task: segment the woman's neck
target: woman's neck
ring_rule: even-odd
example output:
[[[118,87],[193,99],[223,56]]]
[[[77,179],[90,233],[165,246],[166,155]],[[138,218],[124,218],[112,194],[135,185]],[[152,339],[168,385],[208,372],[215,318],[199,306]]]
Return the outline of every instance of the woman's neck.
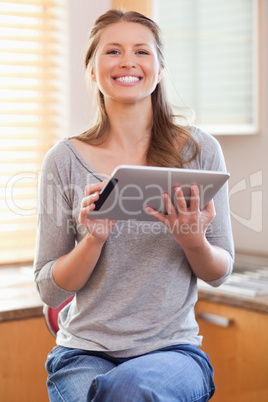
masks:
[[[151,134],[152,110],[151,101],[141,102],[134,104],[128,104],[116,103],[109,100],[105,104],[110,124],[110,128],[107,140],[107,145],[123,152],[132,153],[147,149],[149,145]]]

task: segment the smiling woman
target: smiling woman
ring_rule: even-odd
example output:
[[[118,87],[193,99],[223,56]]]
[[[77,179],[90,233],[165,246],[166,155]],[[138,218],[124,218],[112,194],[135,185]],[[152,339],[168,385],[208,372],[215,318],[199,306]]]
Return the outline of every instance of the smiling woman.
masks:
[[[101,145],[109,133],[110,122],[107,113],[106,106],[115,105],[110,95],[106,96],[105,89],[115,90],[113,96],[122,96],[121,100],[126,104],[134,104],[140,108],[140,101],[144,102],[143,114],[136,108],[136,126],[147,111],[149,116],[152,107],[154,114],[154,120],[148,153],[145,158],[146,143],[144,142],[145,136],[141,138],[139,142],[143,149],[143,155],[140,160],[139,164],[147,163],[154,166],[160,166],[181,167],[185,160],[180,152],[187,140],[191,138],[193,150],[192,158],[196,157],[197,144],[188,129],[174,123],[173,111],[167,101],[164,87],[161,81],[162,71],[164,67],[163,46],[161,32],[156,24],[146,17],[132,11],[125,13],[113,10],[104,22],[100,16],[99,23],[91,30],[90,43],[85,59],[85,66],[87,70],[87,76],[100,85],[96,87],[99,108],[97,111],[96,124],[84,133],[76,138],[85,143],[90,146]],[[121,83],[115,86],[114,77],[131,76],[138,75],[139,81],[129,84]],[[90,162],[95,156],[94,165],[98,170],[98,148],[93,148],[90,157]],[[101,166],[102,172],[110,174],[115,166],[105,169]],[[123,91],[122,86],[134,86],[133,91]],[[147,126],[147,136],[150,130],[151,117],[148,117]],[[175,147],[171,145],[174,138],[180,138]],[[111,30],[115,39],[111,42],[110,34]],[[80,152],[82,147],[76,143]],[[100,65],[100,69],[96,75],[96,70]],[[121,33],[123,28],[125,37]],[[126,28],[127,23],[129,28],[129,32]],[[131,131],[130,126],[126,130]],[[98,73],[102,77],[101,81]]]
[[[132,11],[109,10],[97,19],[91,31],[85,62],[87,76],[94,81],[99,105],[97,118],[94,126],[81,135],[59,141],[46,155],[40,182],[40,209],[35,264],[35,279],[42,301],[55,308],[74,295],[73,300],[59,313],[59,330],[57,334],[57,346],[48,356],[46,367],[49,374],[47,385],[51,401],[69,400],[90,401],[150,401],[193,400],[206,401],[214,394],[213,371],[208,358],[199,348],[201,341],[193,310],[197,299],[197,277],[214,286],[219,286],[231,273],[233,261],[233,246],[228,205],[227,185],[223,186],[213,199],[201,210],[198,187],[192,184],[188,205],[180,186],[175,187],[175,196],[171,199],[166,192],[161,192],[166,213],[154,211],[152,205],[146,210],[152,221],[148,222],[134,220],[124,221],[92,217],[89,212],[94,210],[105,183],[104,179],[120,164],[148,165],[222,171],[226,170],[221,148],[215,139],[197,128],[178,124],[172,109],[165,96],[162,74],[164,67],[160,29],[154,21],[141,14]]]
[[[64,130],[66,119],[63,111],[67,96],[63,84],[66,78],[61,65],[65,59],[66,39],[66,6],[64,0],[38,0],[22,1],[0,1],[1,46],[0,51],[0,81],[1,101],[0,142],[0,241],[1,247],[0,264],[29,261],[33,261],[34,255],[36,224],[36,201],[39,172],[41,168],[42,159],[57,137],[58,130]]]

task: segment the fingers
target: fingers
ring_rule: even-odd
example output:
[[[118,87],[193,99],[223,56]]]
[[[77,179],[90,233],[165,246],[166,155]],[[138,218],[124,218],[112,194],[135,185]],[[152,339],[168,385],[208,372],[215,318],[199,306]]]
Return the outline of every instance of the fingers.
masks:
[[[166,216],[162,214],[149,207],[146,208],[146,211],[158,219],[161,217],[162,222],[167,216],[173,216],[174,218],[178,216],[178,214],[184,215],[191,215],[195,213],[199,212],[199,188],[195,185],[191,185],[191,192],[190,203],[189,208],[186,201],[185,196],[181,187],[174,187],[174,204],[170,197],[167,193],[163,193],[163,198],[167,214]]]
[[[104,181],[102,182],[91,184],[86,186],[85,191],[85,196],[82,200],[81,206],[83,207],[81,208],[85,208],[87,207],[99,199],[99,193],[102,189],[106,183],[106,181]]]
[[[204,209],[203,212],[207,214],[207,215],[211,217],[211,221],[216,216],[216,212],[214,204],[214,202],[215,201],[211,200]]]
[[[87,215],[95,208],[95,203],[99,198],[99,193],[105,184],[107,182],[105,181],[101,182],[92,184],[86,186],[85,191],[85,197],[82,199],[81,204],[81,209],[79,217],[79,222],[82,223],[87,219]]]
[[[163,193],[162,197],[163,197],[164,202],[167,214],[170,215],[174,213],[176,213],[176,211],[174,205],[171,200],[171,199],[167,193]]]
[[[169,195],[166,192],[162,194],[162,197],[164,202],[167,215],[171,216],[172,215],[176,215],[176,210],[174,205]],[[162,213],[148,206],[145,208],[148,213],[153,216],[161,222],[164,222],[166,219],[166,214],[162,214]]]
[[[182,187],[176,187],[174,190],[175,194],[176,202],[177,209],[179,213],[182,213],[187,212],[187,202],[186,202],[184,194],[181,188]]]
[[[194,184],[191,188],[190,206],[188,208],[187,202],[185,196],[181,187],[177,187],[174,189],[175,197],[174,201],[176,208],[174,206],[168,194],[164,193],[163,196],[167,213],[169,215],[180,213],[181,214],[188,214],[188,215],[199,211],[199,190],[197,186],[195,185]]]
[[[176,209],[174,204],[171,199],[169,195],[165,191],[162,195],[166,211],[166,214],[160,213],[162,212],[157,211],[152,208],[148,206],[146,208],[147,213],[148,213],[153,216],[158,220],[163,223],[165,223],[167,219],[171,219],[173,220],[177,218],[178,211]],[[187,209],[186,203],[182,192],[180,189],[175,189],[176,202],[177,205],[177,198],[178,198],[181,205],[183,207]],[[176,191],[179,191],[177,195]]]
[[[97,200],[98,200],[99,196],[99,192],[95,192],[92,194],[87,196],[82,199],[81,206],[82,208],[86,208],[87,207],[93,203]]]
[[[92,193],[96,192],[101,191],[101,190],[104,186],[106,184],[107,180],[105,180],[105,181],[92,184],[86,186],[85,191],[85,196],[87,196],[91,194]]]
[[[82,206],[80,212],[78,221],[82,224],[86,222],[88,214],[95,209],[95,205],[93,202],[87,205]]]
[[[198,211],[199,209],[200,200],[199,199],[199,191],[198,186],[194,185],[192,185],[191,188],[191,193],[190,206],[190,210],[193,211]]]
[[[165,223],[166,217],[165,215],[160,212],[159,212],[156,210],[155,210],[149,206],[146,206],[145,209],[147,213],[154,217],[158,220],[163,223]]]

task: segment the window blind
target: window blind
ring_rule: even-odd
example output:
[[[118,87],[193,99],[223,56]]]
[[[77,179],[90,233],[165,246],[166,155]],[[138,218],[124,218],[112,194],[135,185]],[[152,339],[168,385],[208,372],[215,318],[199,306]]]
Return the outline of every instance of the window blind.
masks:
[[[169,75],[167,79],[168,91],[171,95],[171,100],[176,104],[185,105],[191,108],[195,114],[195,124],[205,127],[215,134],[244,134],[256,132],[258,122],[258,57],[257,53],[258,45],[258,0],[165,0],[167,1],[157,0],[156,12],[158,21],[163,31],[165,40],[165,53]]]
[[[0,264],[33,261],[36,231],[36,206],[38,179],[44,155],[53,144],[58,137],[59,132],[66,130],[66,102],[67,96],[66,89],[66,47],[67,39],[66,30],[67,12],[64,0],[8,0],[0,2],[0,181]]]

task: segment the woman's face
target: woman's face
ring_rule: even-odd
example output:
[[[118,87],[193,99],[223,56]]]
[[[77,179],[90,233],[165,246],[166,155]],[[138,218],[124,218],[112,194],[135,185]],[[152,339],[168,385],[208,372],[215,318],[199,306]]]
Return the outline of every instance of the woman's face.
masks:
[[[150,97],[161,77],[161,66],[158,57],[154,36],[150,29],[138,23],[121,22],[112,24],[103,29],[96,52],[92,73],[92,79],[96,82],[106,101],[108,98],[118,102],[129,103],[135,103]]]

